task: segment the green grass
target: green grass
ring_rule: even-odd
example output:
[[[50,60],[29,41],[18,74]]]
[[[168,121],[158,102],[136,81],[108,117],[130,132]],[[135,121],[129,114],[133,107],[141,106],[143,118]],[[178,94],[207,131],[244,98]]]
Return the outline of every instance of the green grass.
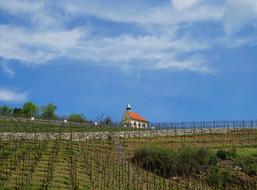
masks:
[[[247,147],[241,148],[243,147],[237,148],[238,154],[238,156],[246,157],[250,157],[257,158],[257,145],[252,147]]]
[[[256,131],[239,131],[231,133],[188,136],[142,138],[120,139],[76,141],[68,140],[16,140],[12,139],[8,140],[0,140],[0,189],[45,189],[47,180],[47,189],[71,189],[75,186],[78,189],[108,189],[112,190],[117,189],[126,189],[130,190],[145,189],[151,190],[160,189],[164,190],[173,189],[188,189],[193,186],[205,189],[211,188],[207,182],[196,177],[207,171],[199,166],[209,166],[210,155],[215,155],[218,149],[222,149],[229,150],[236,146],[237,157],[232,159],[245,166],[242,172],[247,172],[247,177],[251,180],[256,179],[254,172],[254,166],[252,160],[257,156],[257,135]],[[164,177],[152,170],[149,171],[147,167],[138,167],[130,162],[135,150],[145,147],[151,147],[155,147],[154,151],[149,154],[158,153],[159,164],[166,159],[168,163],[172,163],[172,157],[176,166],[173,166],[176,172]],[[38,132],[80,132],[109,130],[110,132],[122,130],[123,129],[99,128],[78,128],[74,127],[61,128],[57,126],[34,125],[26,123],[6,123],[4,124],[0,122],[0,132],[12,131],[13,132],[21,131],[29,133]],[[218,184],[222,183],[223,169],[220,171],[214,172],[212,177],[218,181]],[[168,168],[161,166],[158,168],[167,173]],[[245,163],[243,158],[249,158]],[[184,145],[189,148],[181,149]],[[197,175],[190,176],[191,172]],[[176,179],[177,175],[181,176]]]

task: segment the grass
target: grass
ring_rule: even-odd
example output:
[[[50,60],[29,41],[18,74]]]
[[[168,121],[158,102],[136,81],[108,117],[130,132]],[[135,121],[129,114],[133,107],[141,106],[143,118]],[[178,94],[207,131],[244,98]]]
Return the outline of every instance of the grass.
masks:
[[[247,157],[253,157],[257,158],[257,146],[253,146],[255,147],[248,147],[240,148],[242,147],[238,148],[237,147],[238,152],[238,156]]]
[[[216,184],[217,187],[222,187],[227,176],[226,170],[231,170],[230,174],[232,177],[237,174],[228,167],[226,167],[219,163],[215,164],[210,162],[218,150],[221,149],[228,151],[235,147],[237,156],[220,162],[237,162],[242,169],[241,174],[243,173],[250,181],[256,180],[254,166],[251,160],[257,157],[257,136],[256,129],[251,131],[240,131],[224,134],[203,134],[192,136],[171,136],[144,138],[97,140],[77,141],[56,139],[56,140],[12,140],[0,141],[0,189],[13,189],[17,188],[32,189],[46,189],[46,181],[48,181],[48,189],[128,189],[128,190],[145,189],[151,190],[156,189],[168,190],[169,189],[189,189],[195,187],[195,189],[211,189],[210,184]],[[143,166],[139,167],[130,162],[137,149],[142,149],[147,148],[145,153],[152,155],[152,157],[148,157],[148,163],[152,163],[151,167]],[[59,132],[61,127],[53,126],[36,126],[33,131],[33,127],[24,125],[24,131],[33,132],[44,131]],[[153,156],[156,152],[159,163],[153,161]],[[134,163],[139,164],[140,160],[134,159]],[[68,132],[68,129],[61,129],[61,132]],[[14,127],[8,131],[17,131]],[[153,169],[155,165],[160,172]],[[205,168],[213,168],[212,172]],[[160,164],[166,159],[165,165]],[[138,156],[147,159],[144,155]],[[209,181],[205,180],[209,175]],[[87,131],[84,128],[81,132]],[[12,125],[17,127],[17,123]],[[2,133],[5,128],[1,128]],[[51,176],[48,171],[52,171]],[[202,175],[202,179],[197,177]],[[74,130],[78,133],[79,129]],[[92,129],[96,131],[100,129]]]
[[[128,128],[103,125],[94,126],[94,125],[89,123],[85,123],[82,125],[77,124],[77,125],[72,126],[68,123],[64,123],[60,125],[56,125],[49,122],[42,123],[38,123],[37,121],[29,121],[1,120],[0,118],[0,132],[17,132],[36,133],[45,132],[58,133],[59,131],[66,132],[109,132],[130,131],[136,131],[141,130],[139,131],[149,130],[147,129],[142,129]]]

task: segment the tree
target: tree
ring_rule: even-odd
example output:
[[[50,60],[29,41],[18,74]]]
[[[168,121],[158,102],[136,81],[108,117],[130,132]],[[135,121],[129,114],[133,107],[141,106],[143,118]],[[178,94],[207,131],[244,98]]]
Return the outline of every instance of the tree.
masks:
[[[103,121],[104,124],[107,125],[112,125],[113,124],[112,117],[110,116],[106,116]]]
[[[112,125],[113,124],[112,117],[107,115],[107,117],[105,113],[102,113],[101,116],[97,117],[97,121],[99,124],[108,125]]]
[[[21,108],[14,108],[13,111],[13,116],[16,117],[20,117],[24,114],[23,113]]]
[[[51,103],[47,105],[41,107],[41,113],[42,111],[41,116],[41,117],[45,119],[56,119],[58,118],[55,112],[57,110],[57,106],[55,106],[55,105]]]
[[[12,116],[12,112],[13,112],[11,107],[4,105],[5,106],[0,106],[0,115],[3,116]]]
[[[22,112],[25,117],[29,117],[36,116],[38,113],[39,109],[37,105],[30,101],[29,101],[25,103],[24,103],[22,108]]]
[[[68,116],[68,121],[75,122],[84,122],[88,120],[81,114],[70,114],[69,118]]]

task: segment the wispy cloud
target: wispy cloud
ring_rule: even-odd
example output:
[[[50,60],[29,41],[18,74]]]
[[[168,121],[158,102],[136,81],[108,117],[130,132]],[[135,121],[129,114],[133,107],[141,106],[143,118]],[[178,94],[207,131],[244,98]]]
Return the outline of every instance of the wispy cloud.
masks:
[[[223,12],[220,6],[216,5],[203,4],[199,4],[192,9],[185,9],[193,6],[199,0],[181,1],[167,1],[158,5],[152,6],[149,2],[144,4],[136,3],[129,3],[125,1],[118,3],[115,1],[111,1],[112,3],[105,1],[94,1],[86,0],[82,1],[78,0],[75,4],[70,1],[64,1],[59,5],[67,12],[72,15],[89,15],[118,22],[127,23],[150,24],[177,24],[183,22],[195,21],[216,20],[221,18]],[[115,5],[115,9],[113,9],[112,5]]]
[[[73,56],[77,58],[89,59],[101,64],[103,62],[110,65],[124,67],[128,68],[151,69],[167,69],[199,71],[206,72],[212,70],[206,66],[202,69],[201,68],[204,63],[202,58],[197,59],[193,58],[195,56],[188,56],[184,55],[190,53],[191,52],[204,50],[210,47],[203,42],[197,42],[190,38],[183,38],[179,40],[171,38],[167,36],[163,37],[153,36],[144,36],[134,37],[127,35],[123,35],[115,38],[109,38],[89,40],[86,44],[79,47],[69,56]],[[178,53],[183,55],[181,60],[177,56]]]
[[[202,69],[199,67],[204,63],[199,64],[199,60],[194,64],[192,63],[196,60],[190,58],[192,56],[186,56],[183,61],[177,59],[177,54],[185,54],[208,49],[209,45],[204,42],[198,42],[189,37],[184,37],[179,39],[175,38],[175,33],[161,36],[151,35],[136,36],[128,35],[123,35],[115,37],[102,37],[96,38],[91,34],[87,34],[86,30],[82,28],[78,28],[68,31],[56,31],[46,32],[30,31],[26,29],[13,26],[0,26],[1,41],[4,42],[0,47],[0,56],[8,60],[18,60],[27,64],[40,64],[45,63],[50,60],[56,59],[60,57],[65,57],[82,60],[90,60],[102,65],[133,69],[133,68],[146,69],[157,69],[168,68],[172,69],[197,71],[207,71],[207,66]]]
[[[13,70],[6,64],[2,64],[2,68],[5,73],[6,73],[9,78],[14,78],[15,74],[14,70]]]
[[[28,29],[9,25],[2,25],[0,28],[0,42],[1,40],[0,48],[0,56],[7,60],[18,60],[25,63],[34,64],[38,64],[43,63],[56,58],[57,57],[65,55],[69,50],[77,46],[78,41],[82,35],[82,32],[76,29],[71,30],[57,31],[43,31],[45,32],[37,31],[32,31]]]
[[[221,3],[215,3],[203,0],[173,0],[160,3],[149,3],[149,1],[133,1],[128,2],[124,1],[99,1],[81,0],[69,1],[67,0],[55,2],[47,1],[35,1],[27,0],[21,1],[13,0],[0,4],[0,10],[7,12],[16,16],[26,18],[29,24],[16,26],[12,23],[0,25],[0,56],[8,63],[9,60],[17,60],[24,64],[31,65],[47,63],[52,60],[65,57],[73,59],[88,60],[98,65],[113,66],[124,69],[156,69],[187,70],[196,72],[213,73],[214,69],[210,67],[206,58],[204,52],[211,50],[217,46],[222,46],[228,48],[241,46],[249,43],[249,39],[255,38],[241,38],[237,36],[227,37],[227,34],[234,30],[239,30],[244,24],[257,17],[256,13],[257,7],[255,0],[228,0]],[[71,28],[70,23],[75,22],[79,18],[86,18],[91,17],[118,24],[122,23],[136,27],[141,31],[140,34],[134,31],[130,31],[124,30],[117,34],[111,36],[97,33],[93,30],[94,26],[87,24],[74,24]],[[189,28],[180,35],[176,34],[185,24],[189,24],[203,22],[214,22],[224,24],[225,32],[216,37],[205,36],[201,38],[194,36],[193,29]],[[11,77],[12,73],[7,64],[4,69]],[[251,7],[250,11],[246,10]],[[236,14],[239,10],[240,14]]]
[[[7,102],[21,102],[27,99],[27,93],[25,92],[21,92],[13,90],[12,90],[5,88],[0,88],[0,101]]]

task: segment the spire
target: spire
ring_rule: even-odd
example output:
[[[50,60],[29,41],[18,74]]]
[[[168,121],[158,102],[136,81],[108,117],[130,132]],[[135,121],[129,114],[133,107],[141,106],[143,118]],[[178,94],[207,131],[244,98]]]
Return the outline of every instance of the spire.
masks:
[[[129,102],[127,105],[127,109],[126,107],[127,111],[131,111],[131,106]]]

